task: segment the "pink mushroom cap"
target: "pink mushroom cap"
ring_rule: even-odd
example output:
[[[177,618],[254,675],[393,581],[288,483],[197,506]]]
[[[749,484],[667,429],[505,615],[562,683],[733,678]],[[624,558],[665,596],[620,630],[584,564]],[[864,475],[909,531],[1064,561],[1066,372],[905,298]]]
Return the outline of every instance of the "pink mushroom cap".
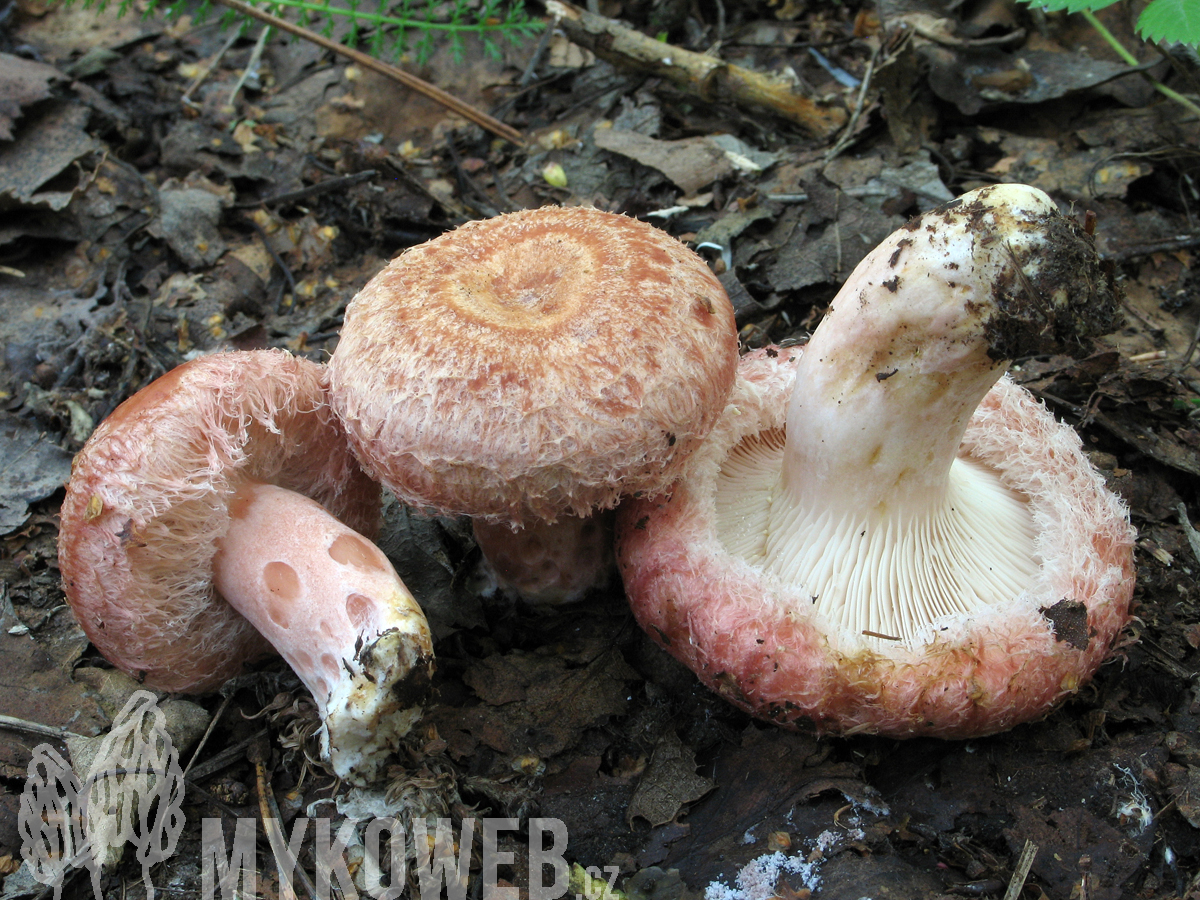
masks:
[[[745,356],[729,406],[669,497],[634,501],[618,510],[617,562],[636,618],[649,635],[727,700],[766,720],[825,732],[961,738],[995,733],[1042,715],[1086,683],[1117,644],[1128,619],[1134,583],[1133,531],[1125,508],[1088,461],[1076,433],[1005,376],[995,341],[1011,342],[1023,328],[1036,340],[1053,331],[1053,318],[1086,317],[1105,288],[1089,244],[1040,191],[1007,186],[967,196],[898,232],[855,271],[806,349],[769,348]],[[902,606],[946,574],[950,588],[934,588],[933,612],[870,608],[884,599]],[[937,549],[924,544],[937,532],[957,533],[958,547]],[[1023,303],[1030,298],[1050,298],[1050,320]],[[922,551],[901,559],[900,545]],[[784,460],[796,465],[790,481]]]
[[[379,522],[381,491],[360,469],[328,404],[323,367],[276,350],[204,356],[173,370],[127,400],[102,423],[76,458],[63,507],[58,552],[64,591],[91,642],[115,665],[161,690],[198,692],[213,688],[273,649],[282,655],[313,694],[322,723],[322,752],[339,776],[370,782],[416,720],[433,671],[432,639],[424,615],[385,555],[369,541]]]
[[[330,366],[333,401],[364,467],[410,505],[515,526],[614,507],[623,495],[662,492],[677,478],[689,453],[699,445],[724,407],[738,359],[733,309],[720,283],[701,259],[668,234],[634,219],[590,209],[546,207],[470,223],[403,253],[382,270],[352,301]]]
[[[771,348],[746,355],[740,367],[741,382],[730,403],[739,413],[722,420],[695,461],[691,476],[668,499],[635,501],[618,511],[618,562],[637,621],[652,637],[725,699],[761,718],[797,728],[808,723],[825,732],[961,738],[995,733],[1040,716],[1064,698],[1077,692],[1110,653],[1128,619],[1134,576],[1131,529],[1124,508],[1085,457],[1077,433],[1054,418],[1030,393],[1004,377],[992,388],[969,422],[961,452],[1000,470],[1008,482],[1026,491],[1038,531],[1037,550],[1042,562],[1035,583],[1018,598],[968,622],[947,629],[919,648],[842,653],[832,645],[821,621],[806,614],[813,598],[726,551],[716,533],[716,483],[722,459],[739,443],[781,443],[798,350]]]
[[[214,589],[212,563],[230,523],[229,501],[248,482],[274,484],[313,499],[350,528],[372,538],[378,530],[381,503],[379,487],[361,470],[327,401],[323,367],[280,351],[255,351],[202,357],[178,366],[124,402],[101,423],[76,458],[61,512],[59,563],[68,600],[89,640],[113,664],[159,690],[203,692],[247,671],[247,664],[274,652],[267,640]]]

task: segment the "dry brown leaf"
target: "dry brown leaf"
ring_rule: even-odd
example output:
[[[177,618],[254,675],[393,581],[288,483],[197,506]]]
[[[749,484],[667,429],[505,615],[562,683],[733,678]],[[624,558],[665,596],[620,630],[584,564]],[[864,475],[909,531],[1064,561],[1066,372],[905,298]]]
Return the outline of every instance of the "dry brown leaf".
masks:
[[[51,84],[56,81],[65,80],[65,76],[52,66],[0,52],[0,84],[5,85],[0,97],[0,140],[11,140],[13,136],[14,121],[21,116],[24,107],[51,96]]]
[[[627,821],[633,828],[633,820],[638,817],[645,819],[654,827],[673,821],[685,805],[701,798],[716,786],[712,779],[698,775],[694,749],[684,746],[674,731],[668,730],[658,742],[648,767],[637,786],[627,812]]]

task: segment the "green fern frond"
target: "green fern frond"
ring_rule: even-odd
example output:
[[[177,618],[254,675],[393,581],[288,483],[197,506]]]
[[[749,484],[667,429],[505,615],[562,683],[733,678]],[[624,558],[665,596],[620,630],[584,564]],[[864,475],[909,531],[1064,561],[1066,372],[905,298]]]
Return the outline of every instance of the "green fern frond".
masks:
[[[500,53],[497,37],[517,42],[540,31],[544,23],[531,17],[520,0],[311,0],[247,0],[260,10],[291,21],[350,47],[362,47],[375,56],[397,58],[411,52],[419,63],[426,61],[442,40],[447,40],[457,59],[465,53],[465,39],[470,36],[478,37],[485,53],[493,57]],[[161,8],[175,18],[184,12],[186,0],[148,0],[147,14]],[[219,20],[223,28],[248,26],[251,21],[235,12],[225,11]],[[199,22],[212,12],[211,0],[201,0],[200,6],[193,13]],[[81,0],[85,8],[106,9],[112,0]],[[118,8],[122,15],[131,4],[131,0],[120,0]]]
[[[420,62],[430,57],[440,38],[447,38],[456,56],[463,55],[465,37],[474,36],[482,41],[485,52],[496,52],[496,37],[523,38],[539,31],[543,23],[531,18],[520,0],[505,3],[498,0],[454,0],[448,3],[412,0],[377,0],[372,9],[362,0],[256,0],[257,6],[283,19],[298,16],[311,22],[321,21],[330,37],[340,30],[345,31],[340,40],[353,47],[365,41],[372,54],[399,56],[411,50]]]

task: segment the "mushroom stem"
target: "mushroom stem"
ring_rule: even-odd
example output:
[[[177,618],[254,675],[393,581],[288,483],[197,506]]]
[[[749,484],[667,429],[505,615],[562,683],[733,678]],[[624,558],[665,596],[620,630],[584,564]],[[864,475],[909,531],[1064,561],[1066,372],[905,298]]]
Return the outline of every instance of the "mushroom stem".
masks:
[[[1021,185],[1001,185],[983,190],[930,213],[897,232],[864,259],[830,309],[799,362],[796,381],[805,387],[793,393],[788,410],[788,445],[782,477],[789,493],[796,498],[826,492],[840,505],[871,509],[944,494],[969,418],[1016,353],[1036,352],[1038,341],[1075,337],[1080,297],[1068,297],[1055,263],[1060,255],[1077,258],[1084,239],[1043,192]]]
[[[789,400],[787,440],[781,478],[786,493],[796,501],[833,504],[867,511],[924,501],[934,502],[946,493],[961,441],[972,413],[1008,365],[988,358],[983,340],[972,336],[951,342],[937,336],[927,323],[918,328],[913,318],[923,312],[907,299],[922,305],[945,292],[946,284],[936,282],[900,296],[882,294],[865,306],[842,299],[827,315],[828,325],[817,330],[797,365],[797,385]],[[931,319],[942,311],[927,307]],[[968,316],[964,305],[957,311]]]
[[[611,511],[604,510],[585,516],[562,515],[552,523],[541,520],[531,521],[522,526],[489,523],[481,519],[473,519],[473,531],[488,571],[499,587],[514,593],[530,604],[553,606],[577,601],[593,589],[604,586],[613,568]]]
[[[337,520],[315,501],[287,489],[251,481],[241,486],[229,504],[230,522],[213,561],[215,587],[281,654],[313,694],[324,724],[323,747],[337,775],[373,780],[378,762],[416,722],[433,667],[431,636],[422,611],[382,552],[366,538]]]
[[[817,610],[869,646],[884,638],[913,639],[938,618],[972,611],[1020,594],[1037,573],[1036,529],[1024,495],[1006,486],[992,469],[958,456],[970,418],[1015,354],[1034,352],[1048,342],[1068,342],[1107,324],[1112,304],[1090,304],[1104,284],[1091,282],[1095,262],[1085,235],[1041,192],[1018,184],[982,189],[930,213],[897,232],[864,259],[848,281],[801,356],[788,409],[786,438],[776,444],[781,472],[768,497],[753,498],[733,482],[726,489],[723,542],[789,583],[805,586]],[[840,572],[838,558],[860,561],[854,573]]]

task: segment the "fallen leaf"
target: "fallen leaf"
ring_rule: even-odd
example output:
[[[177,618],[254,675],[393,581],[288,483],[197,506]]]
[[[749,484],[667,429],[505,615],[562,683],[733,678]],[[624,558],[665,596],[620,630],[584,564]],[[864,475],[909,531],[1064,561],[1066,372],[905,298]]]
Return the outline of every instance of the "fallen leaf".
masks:
[[[903,223],[901,217],[888,215],[859,201],[823,179],[813,179],[803,184],[809,200],[800,211],[792,212],[791,222],[782,222],[778,231],[786,232],[783,244],[766,270],[766,279],[772,290],[789,291],[819,284],[840,283],[874,246]]]
[[[1069,896],[1087,870],[1089,897],[1095,900],[1117,900],[1124,895],[1121,886],[1138,867],[1138,855],[1126,851],[1122,833],[1086,808],[1055,809],[1046,814],[1023,805],[1015,805],[1013,826],[1004,830],[1011,846],[1018,849],[1028,839],[1040,848],[1031,870],[1044,883],[1051,896]]]
[[[634,819],[638,817],[645,819],[654,827],[673,821],[685,805],[701,798],[716,786],[712,779],[698,775],[694,750],[684,746],[673,730],[668,730],[658,742],[649,765],[639,781],[628,809],[626,818],[632,829]]]
[[[988,170],[1005,182],[1029,184],[1051,193],[1078,199],[1102,197],[1124,197],[1131,182],[1152,173],[1153,168],[1148,162],[1133,158],[1114,158],[1112,148],[1098,147],[1081,152],[1064,152],[1056,140],[1006,134],[1000,146],[1005,155]]]
[[[76,189],[38,191],[43,186],[50,182],[77,160],[91,152],[100,149],[102,145],[84,130],[90,114],[86,108],[75,103],[52,104],[37,116],[23,121],[13,142],[0,146],[0,198],[8,198],[23,206],[41,206],[56,210],[64,208],[75,197]]]
[[[147,228],[150,233],[165,240],[190,270],[213,265],[224,252],[227,246],[219,234],[218,227],[222,209],[221,198],[201,188],[165,187],[159,192],[159,217]]]
[[[655,139],[635,132],[606,128],[597,128],[594,132],[594,140],[597,147],[627,157],[661,172],[688,195],[732,172],[735,167],[724,150],[709,139],[701,137],[667,141]]]
[[[43,725],[66,729],[79,734],[95,734],[108,725],[109,718],[89,686],[72,680],[68,671],[58,665],[30,634],[12,631],[21,624],[8,601],[4,598],[0,613],[0,714]],[[16,733],[15,739],[0,741],[0,773],[6,777],[24,779],[33,748],[47,738]]]
[[[1168,781],[1171,795],[1180,814],[1193,828],[1200,829],[1200,766],[1188,765],[1185,770],[1182,766],[1173,766],[1168,770],[1171,776]]]
[[[28,504],[44,499],[65,484],[70,475],[72,455],[52,441],[33,422],[0,412],[0,534],[8,533],[24,524],[28,516]]]
[[[577,742],[585,729],[625,712],[630,698],[625,684],[638,678],[618,652],[610,648],[582,667],[572,667],[562,657],[517,651],[489,657],[472,665],[462,678],[489,706],[465,710],[458,716],[448,709],[449,728],[438,727],[447,738],[454,727],[463,728],[497,751],[512,755],[528,753],[541,757],[554,756]]]
[[[65,79],[64,75],[53,67],[46,64],[0,52],[0,84],[4,84],[4,91],[0,95],[0,140],[12,140],[14,121],[20,117],[24,107],[51,96],[50,84]]]

